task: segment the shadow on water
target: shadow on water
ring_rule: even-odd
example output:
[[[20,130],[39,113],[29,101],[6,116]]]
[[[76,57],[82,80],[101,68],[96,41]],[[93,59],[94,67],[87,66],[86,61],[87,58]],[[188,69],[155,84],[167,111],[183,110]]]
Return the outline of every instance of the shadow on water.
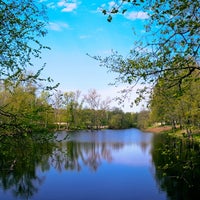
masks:
[[[45,177],[40,176],[37,172],[37,167],[40,166],[43,171],[49,170],[50,166],[48,163],[49,156],[52,154],[54,145],[46,141],[37,141],[30,137],[16,136],[11,136],[9,137],[5,136],[1,136],[0,139],[0,187],[5,191],[9,190],[11,194],[17,198],[23,199],[27,199],[37,193],[38,189],[43,182]]]
[[[155,178],[159,185],[162,190],[167,192],[168,198],[174,200],[187,200],[198,199],[200,195],[200,145],[192,141],[184,140],[179,139],[170,137],[165,135],[158,135],[154,138],[152,148],[152,159],[155,166],[156,171]]]

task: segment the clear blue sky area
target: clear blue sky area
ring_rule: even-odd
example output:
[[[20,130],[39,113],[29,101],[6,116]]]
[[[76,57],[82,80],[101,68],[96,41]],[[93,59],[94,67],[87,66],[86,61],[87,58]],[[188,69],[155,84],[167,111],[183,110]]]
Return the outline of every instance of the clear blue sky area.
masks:
[[[114,3],[114,1],[99,0],[94,1],[90,0],[40,0],[41,3],[45,4],[48,8],[49,25],[48,26],[48,35],[43,39],[42,43],[50,47],[50,51],[45,50],[42,55],[42,62],[46,62],[46,66],[44,72],[46,76],[50,76],[56,82],[60,83],[59,89],[63,91],[70,91],[81,90],[84,94],[90,89],[96,89],[102,96],[102,98],[109,96],[113,97],[117,95],[116,91],[121,88],[117,89],[107,85],[114,80],[115,75],[111,73],[107,73],[107,69],[100,67],[98,62],[86,55],[88,53],[91,55],[99,55],[103,57],[110,55],[112,49],[119,51],[122,55],[127,55],[129,51],[133,46],[135,40],[139,38],[144,31],[143,24],[148,15],[138,9],[132,8],[124,15],[116,15],[111,23],[107,22],[107,17],[102,14],[101,9],[111,7]],[[134,108],[129,111],[135,111],[139,108]]]

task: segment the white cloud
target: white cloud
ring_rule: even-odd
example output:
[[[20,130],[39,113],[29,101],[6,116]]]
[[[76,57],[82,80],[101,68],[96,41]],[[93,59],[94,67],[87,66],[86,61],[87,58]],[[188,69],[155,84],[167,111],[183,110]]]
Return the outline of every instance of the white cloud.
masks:
[[[48,8],[55,9],[56,7],[55,3],[53,2],[49,3],[47,5]]]
[[[69,28],[69,25],[67,23],[61,22],[56,22],[58,23],[53,22],[49,22],[49,26],[47,27],[51,30],[56,31],[62,31],[64,29]]]
[[[58,6],[60,6],[60,7],[65,5],[67,3],[63,0],[58,2]]]
[[[137,12],[133,11],[134,12],[130,12],[126,13],[125,17],[128,19],[133,20],[140,19],[144,20],[142,19],[148,19],[149,17],[148,13],[147,12],[143,12],[141,11]]]
[[[110,9],[111,8],[116,4],[114,1],[113,1],[109,2]]]
[[[108,2],[106,5],[105,3],[100,6],[101,7],[96,10],[101,12],[103,8],[104,10],[104,8],[110,10],[115,6],[116,6],[116,2],[112,1]]]
[[[65,7],[60,11],[65,12],[70,12],[74,11],[77,7],[77,5],[76,1],[68,3],[66,2],[68,1],[62,0],[58,2],[58,6],[61,7]]]
[[[62,12],[70,12],[76,9],[77,8],[77,4],[75,3],[68,3],[70,4],[66,5],[66,7],[62,9]]]
[[[106,7],[106,4],[105,3],[101,5],[102,8]]]
[[[86,39],[92,37],[89,35],[80,35],[79,38],[82,39]]]

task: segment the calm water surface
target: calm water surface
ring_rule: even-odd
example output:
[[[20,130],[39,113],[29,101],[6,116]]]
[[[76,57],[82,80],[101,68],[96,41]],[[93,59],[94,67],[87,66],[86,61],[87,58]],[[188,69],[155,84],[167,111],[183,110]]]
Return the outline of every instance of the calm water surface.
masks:
[[[152,141],[153,135],[150,133],[144,133],[136,129],[128,129],[126,130],[106,130],[90,132],[91,131],[83,131],[70,133],[68,138],[61,142],[57,142],[50,147],[43,144],[32,148],[35,152],[29,152],[30,147],[27,146],[25,151],[21,150],[24,155],[18,158],[20,151],[10,160],[16,159],[16,163],[13,171],[1,172],[0,189],[0,200],[22,199],[43,200],[109,200],[162,200],[167,199],[165,192],[161,191],[159,186],[155,180],[155,171],[151,155]],[[61,132],[57,140],[61,140],[66,136],[66,132]],[[18,170],[19,159],[26,159],[23,161]],[[31,154],[31,158],[26,158],[27,154]]]

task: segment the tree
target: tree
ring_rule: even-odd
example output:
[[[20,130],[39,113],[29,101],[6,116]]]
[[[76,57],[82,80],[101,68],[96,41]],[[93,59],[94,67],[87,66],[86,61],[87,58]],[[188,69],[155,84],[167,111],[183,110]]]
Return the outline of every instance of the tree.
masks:
[[[62,118],[63,114],[62,113],[65,106],[64,102],[63,93],[62,91],[58,90],[54,95],[52,102],[52,105],[54,109],[54,114],[55,120],[54,118],[55,123],[59,124],[58,125],[58,129],[60,129],[61,122],[65,121]]]
[[[78,90],[74,92],[65,92],[64,95],[64,100],[66,108],[67,113],[67,120],[68,128],[73,129],[73,128],[77,129],[81,124],[81,114],[80,112],[82,108],[83,100],[80,100],[81,91]]]
[[[88,105],[92,112],[91,111],[92,116],[91,123],[90,127],[92,128],[95,127],[93,128],[98,128],[100,123],[100,121],[97,110],[100,108],[100,104],[101,98],[100,93],[99,95],[95,89],[90,89],[92,90],[89,90],[87,95],[84,96],[84,99],[85,101]]]
[[[0,68],[0,79],[2,80],[11,79],[12,81],[21,80],[21,74],[25,74],[29,66],[33,66],[32,60],[35,56],[35,58],[41,58],[41,50],[48,47],[41,44],[38,40],[39,37],[44,37],[47,32],[45,28],[47,21],[45,13],[45,9],[43,5],[38,3],[33,0],[21,0],[17,1],[11,0],[6,1],[4,0],[0,0],[0,31]],[[34,75],[36,76],[31,75],[25,78],[29,79],[34,77],[36,80],[39,76],[40,70]]]
[[[54,82],[50,77],[46,78],[41,78],[41,72],[45,66],[45,64],[42,66],[37,66],[33,65],[33,60],[41,58],[41,54],[43,49],[50,49],[39,42],[39,38],[44,37],[47,33],[46,27],[47,23],[46,9],[41,2],[40,5],[37,1],[33,0],[21,0],[17,1],[11,0],[0,0],[0,68],[0,80],[4,88],[8,91],[4,91],[8,96],[13,95],[16,91],[16,87],[18,94],[20,89],[27,94],[28,91],[23,91],[24,89],[23,85],[31,89],[27,84],[33,82],[37,89],[41,87],[44,89],[50,90],[58,86],[58,83],[54,86],[44,86],[40,81],[45,81],[49,83]],[[12,110],[9,114],[7,108],[7,104],[0,104],[0,118],[6,118],[10,121],[16,120],[16,117],[20,117],[18,112],[12,113]],[[26,106],[22,104],[20,108],[21,109]],[[12,92],[9,95],[8,92]]]
[[[41,114],[40,112],[41,118],[44,120],[40,122],[43,123],[45,128],[46,128],[51,124],[52,127],[54,121],[52,120],[54,120],[53,113],[53,109],[50,103],[50,99],[51,93],[50,95],[49,91],[42,91],[40,95],[37,99],[37,104],[42,108],[41,110]]]
[[[142,109],[144,110],[140,111],[140,113],[138,113],[137,122],[137,127],[143,129],[144,129],[150,126],[149,117],[149,111],[147,110]]]
[[[171,124],[174,129],[175,129],[176,122],[179,121],[178,117],[177,108],[178,102],[178,98],[181,94],[178,87],[169,88],[167,85],[166,80],[162,78],[160,78],[154,88],[150,98],[149,106],[151,111],[150,116],[152,122],[160,123],[162,125],[167,124]]]
[[[195,70],[200,70],[199,62],[200,56],[200,39],[199,35],[200,29],[200,1],[196,0],[192,1],[188,0],[155,0],[151,1],[135,0],[124,0],[122,1],[117,1],[111,10],[102,9],[103,14],[108,15],[108,21],[112,22],[112,15],[119,13],[125,14],[128,10],[127,5],[132,5],[132,9],[137,8],[141,9],[147,16],[145,26],[146,32],[145,36],[152,39],[148,42],[139,40],[131,51],[129,56],[125,58],[117,52],[115,52],[110,56],[103,58],[96,56],[94,58],[100,61],[100,65],[107,67],[109,71],[117,72],[120,75],[116,78],[116,82],[121,82],[133,85],[137,83],[155,85],[160,77],[168,77],[171,83],[170,87],[177,85],[181,85],[183,80],[193,74]],[[147,91],[147,87],[139,91],[143,94]],[[170,72],[171,76],[168,75]]]
[[[41,130],[44,128],[48,128],[47,123],[49,122],[48,115],[52,110],[51,107],[42,96],[37,98],[38,87],[34,83],[29,80],[26,84],[22,83],[17,86],[13,87],[12,83],[10,85],[3,83],[1,84],[0,97],[1,98],[0,103],[0,129],[5,130],[1,133],[3,134],[7,131],[12,134],[17,132],[26,134],[33,131],[37,130]],[[9,92],[8,88],[9,86]]]
[[[200,98],[199,92],[200,86],[199,88],[200,79],[199,72],[197,69],[190,77],[186,77],[183,81],[180,90],[179,86],[168,87],[168,79],[160,78],[158,82],[155,86],[151,97],[150,106],[151,113],[150,118],[155,122],[159,122],[172,123],[172,127],[175,128],[175,125],[179,124],[181,129],[185,129],[189,138],[193,131],[199,129],[199,125],[200,119],[199,120],[200,108],[199,100]]]
[[[101,99],[101,95],[97,93],[98,92],[94,89],[90,89],[92,90],[89,90],[87,95],[84,95],[84,99],[85,101],[88,105],[92,112],[91,126],[97,128],[97,130],[100,126],[104,125],[104,122],[107,117],[105,112],[109,110],[109,106],[111,102],[111,99],[109,98],[107,98],[104,100]]]

